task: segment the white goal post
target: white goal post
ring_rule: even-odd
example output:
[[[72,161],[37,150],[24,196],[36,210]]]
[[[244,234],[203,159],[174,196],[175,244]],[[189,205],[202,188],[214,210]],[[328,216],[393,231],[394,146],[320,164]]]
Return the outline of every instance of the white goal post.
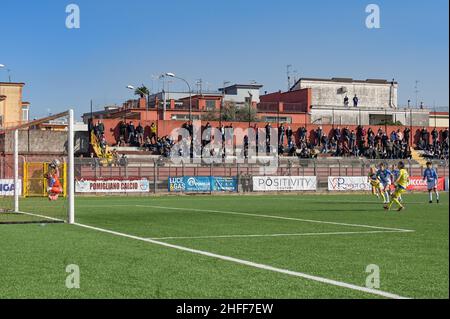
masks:
[[[74,198],[75,194],[74,183],[75,178],[74,173],[74,112],[72,108],[70,110],[24,124],[11,128],[5,129],[8,131],[13,131],[13,156],[14,200],[14,213],[18,214],[22,213],[20,209],[20,202],[19,198],[20,194],[19,167],[19,130],[29,128],[48,121],[63,117],[68,117],[67,142],[67,205],[67,219],[64,221],[70,224],[75,224],[75,205]]]

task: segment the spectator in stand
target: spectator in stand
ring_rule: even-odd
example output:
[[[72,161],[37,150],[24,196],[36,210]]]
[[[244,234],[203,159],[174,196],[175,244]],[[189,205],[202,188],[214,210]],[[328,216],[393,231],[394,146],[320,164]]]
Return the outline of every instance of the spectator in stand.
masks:
[[[335,128],[333,133],[335,138],[337,142],[340,142],[341,138],[341,130],[339,126],[336,128]]]
[[[350,141],[350,133],[351,133],[348,127],[345,127],[343,131],[344,141],[346,141],[348,144]]]
[[[204,130],[202,136],[202,142],[203,146],[204,146],[210,143],[211,139],[211,134],[212,134],[211,130],[212,128],[210,123],[208,121],[204,128]],[[204,135],[204,140],[203,138]]]
[[[153,144],[149,136],[148,135],[145,139],[145,141],[143,145],[143,147],[149,150],[150,152],[152,149]]]
[[[220,128],[220,130],[222,138],[222,145],[225,141],[225,126],[222,124]]]
[[[357,147],[362,151],[365,146],[366,136],[367,133],[365,127],[364,127],[360,125],[357,128],[356,134],[356,138],[358,146]]]
[[[447,142],[448,143],[449,136],[449,132],[448,128],[445,128],[443,132],[442,130],[441,137],[442,135],[442,140],[443,142]]]
[[[94,135],[98,138],[99,138],[98,129],[98,123],[93,125],[93,129]]]
[[[386,139],[386,143],[384,152],[387,159],[393,159],[393,143],[390,139]]]
[[[344,97],[344,106],[347,107],[349,106],[349,99],[347,95]]]
[[[307,131],[305,127],[301,127],[299,130],[299,141],[306,141],[306,139]]]
[[[270,140],[271,132],[271,128],[272,128],[270,123],[267,123],[265,127],[266,137],[266,141],[269,141]]]
[[[410,140],[411,132],[410,128],[406,127],[404,130],[403,135],[404,142],[406,142],[409,146]]]
[[[116,151],[115,149],[111,151],[112,155],[112,166],[118,166],[119,164],[119,155],[117,151],[117,149]]]
[[[315,144],[319,146],[320,148],[322,140],[323,132],[322,126],[319,126],[316,131],[316,140]]]
[[[385,153],[387,152],[387,148],[389,139],[386,133],[383,133],[381,137],[381,140],[382,152]]]
[[[123,167],[129,166],[128,165],[128,159],[125,154],[122,154],[122,155],[119,160],[119,165]]]
[[[436,148],[438,142],[439,134],[436,128],[434,128],[431,133],[432,140],[432,144],[433,148]]]
[[[283,123],[279,126],[278,131],[279,141],[278,141],[280,145],[284,145],[285,128]]]
[[[325,154],[328,153],[329,149],[329,141],[327,135],[322,135],[321,141],[322,139],[321,143],[323,147],[321,153]]]
[[[105,152],[107,144],[106,138],[104,134],[102,134],[99,139],[99,143],[101,148],[102,148],[102,152]]]
[[[105,130],[104,124],[103,124],[101,120],[100,119],[97,123],[97,137],[99,138],[104,134]]]
[[[130,145],[135,143],[135,139],[136,137],[135,132],[136,134],[134,125],[132,121],[131,120],[127,127],[128,137],[128,141],[127,141]]]
[[[286,130],[286,134],[288,145],[291,145],[292,142],[293,132],[290,126],[288,126]]]
[[[356,135],[353,129],[350,133],[349,140],[349,147],[352,152],[355,152],[356,148]]]
[[[156,144],[157,142],[158,137],[157,136],[157,127],[155,123],[153,121],[152,124],[150,126],[150,141],[152,144]]]
[[[358,107],[359,100],[356,94],[355,95],[353,99],[353,101],[354,107]]]
[[[424,127],[423,127],[420,133],[420,138],[422,142],[422,149],[424,149],[428,147],[429,143],[429,134],[426,128]]]
[[[191,137],[192,139],[193,133],[193,125],[191,121],[186,122],[184,125],[183,123],[183,128],[185,128],[189,133],[189,134]]]
[[[398,129],[396,135],[397,133],[397,139],[401,144],[404,140],[404,136],[400,129]]]
[[[370,129],[369,130],[368,136],[368,140],[367,142],[368,146],[373,148],[374,146],[375,148],[375,136],[374,132]]]
[[[397,132],[394,130],[393,130],[390,135],[390,139],[392,142],[396,142],[398,137],[397,136]]]
[[[136,135],[137,141],[139,144],[139,146],[142,146],[144,143],[144,129],[140,122],[139,122],[137,127],[136,128]]]
[[[119,125],[119,140],[117,144],[120,146],[123,146],[125,142],[127,129],[127,126],[124,121],[121,121]]]

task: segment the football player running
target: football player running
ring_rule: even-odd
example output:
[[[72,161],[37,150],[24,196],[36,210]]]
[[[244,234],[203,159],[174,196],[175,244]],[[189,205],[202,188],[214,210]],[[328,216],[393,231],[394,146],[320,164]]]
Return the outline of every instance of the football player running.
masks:
[[[426,167],[427,167],[424,171],[423,177],[424,179],[427,183],[427,187],[429,194],[429,204],[433,203],[433,191],[435,194],[437,203],[439,203],[438,181],[438,175],[436,170],[433,166],[432,161],[431,163],[430,161],[426,163]]]

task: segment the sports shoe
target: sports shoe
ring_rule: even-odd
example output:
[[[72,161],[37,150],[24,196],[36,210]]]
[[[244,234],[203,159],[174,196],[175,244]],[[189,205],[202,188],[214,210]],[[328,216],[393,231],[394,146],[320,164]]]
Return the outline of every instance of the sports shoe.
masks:
[[[432,202],[434,201],[429,201],[430,204],[434,203]]]
[[[385,205],[382,207],[386,210],[390,210],[388,206],[389,205]]]
[[[439,204],[439,199],[437,199],[437,204]]]
[[[399,212],[404,210],[406,208],[402,206],[398,208],[397,211]]]

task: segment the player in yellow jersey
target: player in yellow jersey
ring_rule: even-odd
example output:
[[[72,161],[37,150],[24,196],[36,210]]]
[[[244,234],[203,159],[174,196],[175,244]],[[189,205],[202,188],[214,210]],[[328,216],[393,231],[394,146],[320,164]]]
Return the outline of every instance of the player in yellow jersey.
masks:
[[[393,194],[392,193],[391,201],[383,207],[387,210],[390,210],[394,202],[395,203],[399,206],[398,211],[401,211],[405,208],[400,201],[399,198],[401,198],[402,194],[405,193],[407,188],[409,184],[409,174],[405,168],[405,164],[403,162],[399,162],[398,165],[399,172],[398,177],[395,183],[396,188]]]
[[[382,189],[382,185],[379,177],[377,173],[377,169],[373,166],[370,166],[370,171],[368,175],[369,182],[372,188],[372,194],[377,196],[379,198],[381,194],[384,203],[386,201],[384,193]]]

